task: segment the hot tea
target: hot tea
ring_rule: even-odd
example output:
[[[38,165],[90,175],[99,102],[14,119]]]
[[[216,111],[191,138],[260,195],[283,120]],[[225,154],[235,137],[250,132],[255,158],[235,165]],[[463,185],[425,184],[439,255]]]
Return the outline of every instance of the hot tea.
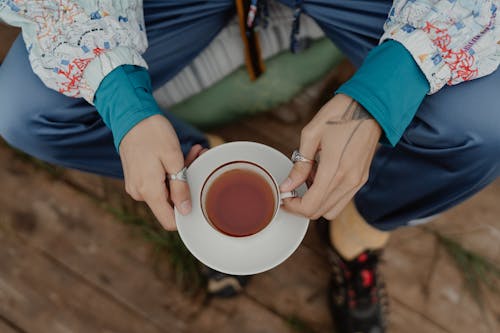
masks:
[[[257,233],[266,227],[272,219],[276,208],[276,200],[271,184],[258,173],[247,169],[233,169],[220,174],[211,184],[205,198],[205,211],[208,219],[213,226],[223,233],[231,236],[240,237],[248,236]]]

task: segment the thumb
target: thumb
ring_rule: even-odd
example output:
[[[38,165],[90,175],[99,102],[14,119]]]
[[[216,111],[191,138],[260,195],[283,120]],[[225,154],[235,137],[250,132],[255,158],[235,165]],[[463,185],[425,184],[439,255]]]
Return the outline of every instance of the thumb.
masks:
[[[170,190],[171,198],[175,206],[179,211],[182,215],[186,215],[190,213],[192,208],[190,191],[187,182],[178,180],[170,180]]]
[[[296,162],[293,167],[287,178],[283,182],[280,186],[281,192],[285,192],[292,191],[306,181],[308,177],[312,170],[313,164],[304,162]]]

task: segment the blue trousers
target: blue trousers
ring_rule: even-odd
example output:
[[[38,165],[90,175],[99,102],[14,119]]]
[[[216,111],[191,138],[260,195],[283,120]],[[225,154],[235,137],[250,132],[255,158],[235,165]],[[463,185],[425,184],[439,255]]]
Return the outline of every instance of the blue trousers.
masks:
[[[406,224],[411,220],[436,214],[466,199],[496,179],[500,173],[500,104],[497,96],[500,85],[500,70],[492,75],[456,86],[443,88],[440,92],[425,98],[416,116],[395,148],[384,146],[377,153],[371,167],[369,181],[356,195],[356,205],[366,220],[377,228],[388,230]],[[121,162],[113,146],[112,136],[93,107],[83,100],[66,97],[45,87],[31,70],[23,40],[17,38],[0,69],[0,135],[13,146],[43,160],[67,167],[109,176],[122,177]],[[203,1],[166,1],[145,1],[144,8],[147,31],[150,46],[144,56],[149,65],[154,88],[168,81],[205,48],[235,13],[233,0]],[[355,65],[359,66],[370,49],[376,46],[392,1],[306,0],[301,3],[304,14],[310,15]],[[206,145],[204,135],[191,126],[166,113],[173,124],[185,153],[196,143]],[[285,4],[294,7],[296,0],[281,0]]]

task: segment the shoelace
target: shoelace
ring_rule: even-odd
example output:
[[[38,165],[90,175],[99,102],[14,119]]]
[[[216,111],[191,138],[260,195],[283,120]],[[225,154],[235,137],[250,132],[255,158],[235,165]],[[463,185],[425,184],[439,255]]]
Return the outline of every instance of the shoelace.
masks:
[[[371,306],[379,302],[382,316],[382,326],[386,329],[389,310],[388,296],[386,290],[385,283],[379,271],[378,259],[376,254],[369,254],[365,252],[352,261],[347,262],[335,255],[335,260],[338,265],[333,265],[333,274],[338,284],[343,284],[347,289],[347,299],[337,299],[339,303],[347,302],[349,307],[353,309],[364,306]]]

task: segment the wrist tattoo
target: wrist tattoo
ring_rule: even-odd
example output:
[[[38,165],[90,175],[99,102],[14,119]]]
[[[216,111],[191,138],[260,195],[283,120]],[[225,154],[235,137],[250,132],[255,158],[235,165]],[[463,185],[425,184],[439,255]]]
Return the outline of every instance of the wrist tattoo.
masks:
[[[346,108],[340,118],[341,119],[335,119],[329,120],[325,123],[334,125],[337,124],[342,124],[353,121],[361,121],[370,119],[374,119],[373,118],[370,113],[368,113],[364,107],[354,100],[353,99],[349,105]]]

